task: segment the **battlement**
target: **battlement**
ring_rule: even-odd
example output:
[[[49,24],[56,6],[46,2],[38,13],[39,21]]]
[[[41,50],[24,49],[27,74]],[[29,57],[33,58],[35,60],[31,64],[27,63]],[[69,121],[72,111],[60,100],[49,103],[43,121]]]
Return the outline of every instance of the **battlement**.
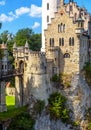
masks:
[[[44,52],[36,51],[31,51],[30,54],[30,56],[37,57],[45,57],[45,53]]]

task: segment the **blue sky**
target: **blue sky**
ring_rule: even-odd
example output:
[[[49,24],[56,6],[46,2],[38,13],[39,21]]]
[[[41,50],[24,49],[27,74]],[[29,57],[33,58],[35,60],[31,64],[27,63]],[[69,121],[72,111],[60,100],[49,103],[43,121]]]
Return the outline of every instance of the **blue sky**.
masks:
[[[2,30],[1,28],[0,33],[4,31],[4,30],[8,30],[11,33],[15,34],[19,29],[25,28],[29,27],[27,28],[32,28],[35,33],[41,33],[41,10],[42,0],[0,0],[0,20],[2,23]],[[75,0],[75,2],[76,2],[81,6],[85,6],[90,13],[91,13],[91,2],[90,0],[86,1],[88,0]],[[67,2],[68,2],[68,0],[64,1]]]

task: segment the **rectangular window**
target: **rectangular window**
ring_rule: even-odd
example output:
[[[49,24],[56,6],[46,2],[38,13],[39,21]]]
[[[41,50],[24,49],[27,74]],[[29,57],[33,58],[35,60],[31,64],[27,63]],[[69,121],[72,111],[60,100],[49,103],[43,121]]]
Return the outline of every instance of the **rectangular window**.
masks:
[[[62,42],[61,43],[61,38],[59,38],[59,46],[61,46]]]
[[[47,22],[49,22],[49,16],[47,16]]]
[[[59,46],[64,46],[64,38],[59,38]]]
[[[49,3],[47,3],[47,10],[49,10]]]

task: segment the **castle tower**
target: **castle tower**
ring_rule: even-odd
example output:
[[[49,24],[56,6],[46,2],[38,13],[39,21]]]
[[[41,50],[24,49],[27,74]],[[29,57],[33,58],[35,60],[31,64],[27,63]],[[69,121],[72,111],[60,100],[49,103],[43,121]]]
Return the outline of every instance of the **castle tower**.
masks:
[[[45,52],[45,41],[44,30],[48,29],[47,28],[47,25],[51,23],[51,18],[54,18],[54,13],[57,12],[57,9],[60,2],[60,0],[46,0],[42,0],[42,46],[41,51],[44,52]],[[62,1],[64,0],[61,0]]]

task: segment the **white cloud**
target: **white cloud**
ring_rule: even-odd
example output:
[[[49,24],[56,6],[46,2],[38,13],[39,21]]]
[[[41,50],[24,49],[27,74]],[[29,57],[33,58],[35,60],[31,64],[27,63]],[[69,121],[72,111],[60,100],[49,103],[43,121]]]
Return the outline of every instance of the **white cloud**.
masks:
[[[38,6],[32,4],[30,10],[30,14],[29,15],[33,17],[41,17],[42,9],[42,7],[38,7]]]
[[[30,9],[27,7],[22,7],[20,8],[15,10],[16,17],[17,16],[19,16],[30,12]]]
[[[3,6],[5,5],[5,1],[0,1],[0,5]]]
[[[14,17],[5,15],[6,14],[1,14],[0,17],[0,21],[2,22],[6,22],[6,21],[10,22],[14,20]]]
[[[34,18],[39,17],[41,17],[41,9],[42,11],[41,7],[39,7],[35,5],[31,5],[31,7],[30,8],[26,7],[21,7],[17,9],[13,12],[12,11],[7,14],[9,15],[4,14],[4,13],[0,15],[0,21],[3,22],[8,22],[6,21],[10,22],[17,18],[18,18],[23,15],[26,14],[32,17],[36,17]],[[39,24],[35,22],[36,25],[39,26]]]
[[[32,27],[32,29],[38,28],[40,25],[41,24],[37,22],[36,21]]]

